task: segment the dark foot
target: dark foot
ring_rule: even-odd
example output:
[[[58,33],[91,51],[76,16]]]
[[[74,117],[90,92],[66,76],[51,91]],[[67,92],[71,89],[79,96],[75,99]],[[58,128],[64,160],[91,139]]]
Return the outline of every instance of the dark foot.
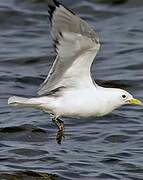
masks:
[[[56,140],[58,144],[62,144],[61,143],[64,137],[64,122],[61,120],[57,118],[54,118],[52,119],[53,121],[57,126],[59,130],[58,131],[56,136]]]
[[[58,130],[56,137],[56,142],[59,144],[61,144],[64,137],[64,131]]]

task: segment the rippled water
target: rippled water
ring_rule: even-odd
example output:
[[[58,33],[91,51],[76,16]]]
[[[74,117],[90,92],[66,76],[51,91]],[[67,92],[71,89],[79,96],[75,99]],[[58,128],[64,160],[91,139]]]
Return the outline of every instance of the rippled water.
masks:
[[[143,179],[143,111],[142,107],[126,106],[115,111],[111,114],[102,118],[82,119],[64,119],[66,126],[66,136],[61,146],[57,145],[55,141],[56,128],[52,123],[49,115],[39,111],[31,109],[18,109],[12,108],[7,105],[7,98],[12,95],[17,95],[34,96],[40,84],[44,79],[54,58],[54,52],[49,30],[47,9],[44,2],[40,3],[33,0],[1,0],[0,3],[0,171],[15,171],[28,170],[32,171],[57,174],[59,179],[66,180],[81,179],[85,180],[100,179],[123,179],[127,180],[134,179]],[[90,23],[100,36],[102,46],[96,62],[93,67],[94,76],[100,84],[113,87],[121,87],[129,91],[142,100],[143,100],[143,25],[143,4],[135,4],[133,0],[126,4],[120,6],[116,6],[97,4],[94,0],[70,1],[62,1]]]

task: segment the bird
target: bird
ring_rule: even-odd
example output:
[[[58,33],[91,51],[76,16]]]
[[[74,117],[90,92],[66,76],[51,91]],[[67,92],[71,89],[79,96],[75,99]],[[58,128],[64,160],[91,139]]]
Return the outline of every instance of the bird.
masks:
[[[116,88],[109,88],[103,87],[97,84],[95,80],[92,78],[91,69],[94,59],[100,48],[100,44],[99,39],[96,33],[93,28],[89,26],[87,22],[86,22],[78,16],[71,10],[67,8],[56,0],[47,0],[46,2],[48,6],[49,17],[54,44],[56,56],[55,60],[46,78],[38,90],[37,96],[29,98],[13,96],[8,99],[8,104],[15,106],[30,107],[37,108],[45,112],[49,113],[52,117],[53,122],[57,125],[58,129],[57,139],[61,144],[61,140],[64,136],[64,122],[60,119],[63,117],[98,117],[106,115],[123,105],[129,104],[136,105],[143,105],[141,101],[135,98],[128,92],[122,89]]]

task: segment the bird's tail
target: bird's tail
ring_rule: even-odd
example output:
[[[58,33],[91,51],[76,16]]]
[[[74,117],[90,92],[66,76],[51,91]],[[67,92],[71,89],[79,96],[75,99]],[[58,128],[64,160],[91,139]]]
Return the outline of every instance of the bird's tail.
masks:
[[[13,96],[8,99],[8,104],[15,106],[22,105],[26,105],[27,103],[28,98],[26,98],[15,96]]]
[[[38,105],[38,101],[37,103],[34,98],[26,98],[15,96],[13,96],[8,99],[8,104],[14,106],[22,106],[27,107],[28,106],[32,107],[36,105]]]

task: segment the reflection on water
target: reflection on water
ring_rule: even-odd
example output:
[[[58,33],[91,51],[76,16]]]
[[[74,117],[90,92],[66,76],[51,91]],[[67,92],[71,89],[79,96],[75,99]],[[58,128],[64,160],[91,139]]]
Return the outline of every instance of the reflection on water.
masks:
[[[55,139],[56,128],[52,122],[48,114],[32,109],[18,109],[12,108],[7,105],[7,98],[12,95],[16,95],[35,96],[40,83],[43,81],[53,61],[55,55],[52,46],[45,3],[41,1],[22,0],[1,0],[0,5],[0,101],[0,167],[1,171],[24,171],[22,170],[57,174],[62,180],[85,179],[142,179],[143,175],[143,134],[142,127],[143,111],[141,107],[126,106],[105,117],[88,119],[64,119],[65,125],[65,138],[61,146],[57,145]],[[93,66],[93,74],[100,84],[113,87],[121,87],[129,91],[142,101],[143,77],[143,70],[142,72],[143,62],[142,58],[143,50],[143,17],[143,5],[137,6],[131,1],[125,5],[117,6],[111,6],[103,4],[96,4],[94,0],[86,1],[61,1],[70,7],[90,23],[100,36],[102,46],[96,62]]]

